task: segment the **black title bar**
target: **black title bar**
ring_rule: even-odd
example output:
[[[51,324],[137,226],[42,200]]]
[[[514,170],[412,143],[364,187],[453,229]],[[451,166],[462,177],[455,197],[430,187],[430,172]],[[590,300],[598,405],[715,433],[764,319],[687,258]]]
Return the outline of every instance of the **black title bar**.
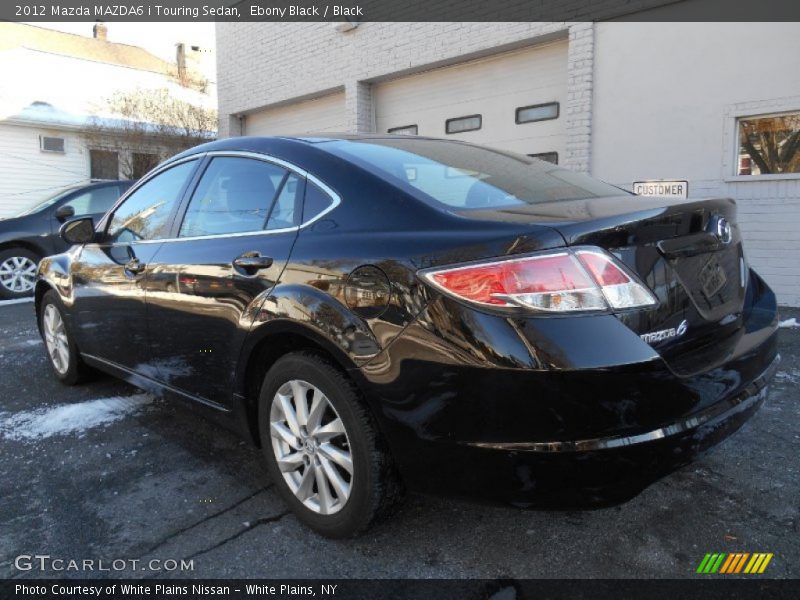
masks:
[[[1,0],[0,5],[0,20],[32,22],[65,21],[152,22],[156,21],[299,22],[373,21],[390,22],[525,22],[548,21],[563,22],[621,20],[662,22],[679,21],[800,21],[800,3],[796,0],[635,0],[447,0],[293,0],[129,0],[121,2],[107,2],[84,0]]]

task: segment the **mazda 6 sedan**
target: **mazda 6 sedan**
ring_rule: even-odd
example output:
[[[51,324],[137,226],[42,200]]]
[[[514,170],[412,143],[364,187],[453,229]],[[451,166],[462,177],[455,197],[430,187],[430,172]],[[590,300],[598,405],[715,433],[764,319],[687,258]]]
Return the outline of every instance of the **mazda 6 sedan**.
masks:
[[[91,368],[105,371],[161,396],[182,399],[248,437],[262,449],[274,485],[302,521],[327,537],[354,536],[390,512],[406,489],[474,497],[544,508],[592,507],[620,503],[737,430],[761,405],[778,361],[776,346],[776,296],[746,262],[732,199],[674,200],[634,196],[618,188],[536,159],[459,142],[414,137],[327,135],[323,137],[232,138],[200,146],[172,158],[140,181],[101,219],[73,219],[61,228],[71,250],[41,262],[35,289],[36,314],[54,372],[66,385],[78,382]]]

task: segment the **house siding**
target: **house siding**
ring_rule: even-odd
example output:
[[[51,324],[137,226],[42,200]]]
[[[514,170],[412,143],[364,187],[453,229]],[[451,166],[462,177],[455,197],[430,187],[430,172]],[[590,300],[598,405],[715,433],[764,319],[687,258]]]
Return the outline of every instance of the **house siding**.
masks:
[[[596,27],[592,174],[629,190],[633,181],[659,178],[689,180],[689,197],[728,197],[736,199],[747,259],[777,294],[781,304],[800,307],[800,175],[736,178],[737,117],[800,110],[800,72],[775,61],[775,57],[800,56],[800,23],[600,23]],[[744,39],[759,39],[759,43],[744,50],[741,44]]]
[[[90,176],[88,152],[79,134],[55,129],[21,126],[0,122],[0,172],[5,174],[0,179],[0,217],[10,216],[45,198],[63,187],[88,182]],[[59,137],[65,138],[65,152],[61,154],[40,151],[39,135]]]

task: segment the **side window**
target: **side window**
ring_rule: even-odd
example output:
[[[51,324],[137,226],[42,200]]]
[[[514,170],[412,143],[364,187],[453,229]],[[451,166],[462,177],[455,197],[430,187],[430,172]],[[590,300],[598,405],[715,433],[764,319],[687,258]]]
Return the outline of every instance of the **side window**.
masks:
[[[266,229],[270,230],[288,228],[293,227],[299,224],[303,189],[303,180],[292,172],[286,180],[280,190],[278,196],[270,214],[267,224]]]
[[[197,161],[193,160],[178,165],[163,172],[148,181],[140,187],[121,204],[111,218],[107,232],[107,239],[112,242],[127,242],[160,239],[167,235],[170,223],[169,217],[180,198],[180,193],[195,168]]]
[[[212,160],[203,175],[191,199],[179,233],[180,237],[226,234],[264,230],[277,191],[284,183],[289,173],[286,169],[261,160],[236,157],[217,157]]]
[[[89,215],[88,209],[91,197],[91,192],[86,192],[71,199],[62,206],[67,207],[72,207],[74,211],[75,216]]]
[[[119,187],[114,185],[95,188],[84,193],[76,197],[64,204],[64,206],[71,206],[75,212],[75,216],[102,214],[108,211],[113,205],[120,195]]]
[[[306,187],[305,198],[302,222],[308,222],[325,210],[333,203],[333,199],[319,187],[310,181],[308,181]]]

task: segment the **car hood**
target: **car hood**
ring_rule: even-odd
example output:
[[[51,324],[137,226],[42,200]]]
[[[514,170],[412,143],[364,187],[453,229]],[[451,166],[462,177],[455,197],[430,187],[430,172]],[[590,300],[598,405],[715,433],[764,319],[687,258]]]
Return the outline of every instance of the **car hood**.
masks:
[[[29,231],[34,225],[34,223],[42,218],[40,214],[33,214],[20,217],[9,217],[0,219],[0,241],[5,241],[2,239],[6,236]]]

